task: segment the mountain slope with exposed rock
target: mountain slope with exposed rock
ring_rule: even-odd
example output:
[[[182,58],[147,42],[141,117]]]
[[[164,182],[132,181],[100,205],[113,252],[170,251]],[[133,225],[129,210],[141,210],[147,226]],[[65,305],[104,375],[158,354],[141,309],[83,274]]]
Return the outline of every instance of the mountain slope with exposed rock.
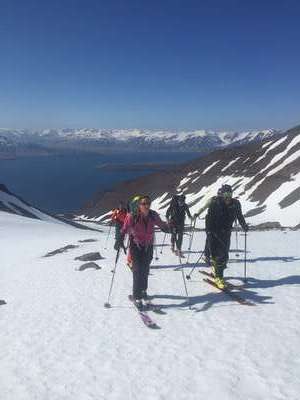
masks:
[[[233,186],[235,196],[240,199],[245,214],[249,223],[253,225],[300,227],[299,209],[300,205],[300,125],[279,136],[269,138],[257,143],[252,143],[237,147],[218,150],[174,170],[156,173],[120,184],[112,191],[108,193],[101,193],[87,204],[79,213],[80,217],[96,220],[101,220],[112,208],[117,206],[120,199],[126,200],[136,193],[149,193],[153,200],[152,207],[164,215],[173,193],[184,193],[188,204],[194,213],[206,203],[208,199],[215,195],[222,184],[229,184]]]

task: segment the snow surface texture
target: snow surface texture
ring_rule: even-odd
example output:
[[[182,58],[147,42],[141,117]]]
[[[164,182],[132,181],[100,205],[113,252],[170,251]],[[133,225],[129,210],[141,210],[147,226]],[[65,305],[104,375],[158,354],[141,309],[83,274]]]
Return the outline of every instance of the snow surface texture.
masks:
[[[145,327],[127,299],[131,289],[131,274],[125,266],[124,254],[120,258],[111,300],[112,309],[104,309],[103,304],[107,299],[115,253],[111,236],[105,249],[107,230],[103,233],[83,231],[61,224],[36,220],[0,212],[0,232],[1,254],[0,280],[1,284],[0,298],[8,303],[0,306],[0,386],[1,400],[184,400],[204,399],[217,400],[298,400],[300,391],[299,321],[300,285],[299,270],[300,266],[299,233],[290,231],[250,232],[248,236],[248,265],[249,287],[240,295],[255,303],[255,307],[242,306],[204,282],[196,269],[187,285],[193,310],[188,309],[185,297],[181,271],[174,271],[179,261],[170,251],[169,246],[157,247],[159,260],[153,260],[148,292],[154,295],[154,302],[162,305],[166,315],[150,314],[162,329],[153,331]],[[243,248],[243,236],[238,236],[238,244],[233,234],[231,260],[225,275],[236,278],[232,282],[240,283],[243,272],[243,253],[236,253],[236,247]],[[75,271],[79,261],[74,261],[74,257],[97,250],[106,258],[98,262],[102,270]],[[42,258],[46,253],[70,244],[80,244],[77,248],[50,258]],[[195,233],[193,252],[200,250],[204,247],[204,233]],[[198,253],[190,253],[190,263],[198,258]],[[157,243],[162,244],[164,234],[158,233]],[[78,242],[92,237],[99,242]],[[190,237],[185,236],[184,250]],[[190,272],[190,266],[186,266],[185,273]]]

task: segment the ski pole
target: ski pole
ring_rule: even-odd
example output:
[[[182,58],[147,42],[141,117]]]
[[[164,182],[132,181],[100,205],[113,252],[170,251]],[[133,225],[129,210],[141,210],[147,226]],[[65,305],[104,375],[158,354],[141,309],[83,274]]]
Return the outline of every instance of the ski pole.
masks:
[[[159,260],[157,249],[157,247],[155,244],[155,259],[156,261]]]
[[[113,272],[110,288],[107,301],[104,305],[105,308],[109,308],[111,307],[110,300],[111,295],[114,282],[114,280],[116,272],[117,265],[119,257],[121,247],[119,247],[119,249],[117,251],[115,262],[114,268],[112,272]]]
[[[196,218],[192,223],[191,221],[191,232],[190,241],[188,249],[190,251],[191,249],[194,236],[196,222]]]
[[[189,264],[189,262],[191,251],[192,244],[194,236],[195,229],[196,219],[195,219],[193,223],[192,225],[191,223],[191,232],[190,241],[188,249],[189,251],[187,260],[187,264]]]
[[[154,233],[154,240],[153,242],[155,254],[155,259],[156,261],[159,260],[157,248],[156,243],[156,237]]]
[[[162,254],[164,245],[165,243],[167,232],[165,232],[163,240],[162,247],[160,251],[160,254]]]
[[[104,249],[107,249],[107,245],[108,241],[111,231],[112,226],[112,222],[111,220],[109,229],[106,239]]]
[[[189,309],[191,309],[190,298],[188,292],[185,276],[183,269],[183,267],[180,255],[179,256],[179,262],[181,266],[182,277],[184,285],[186,297],[186,300],[188,304]]]
[[[244,283],[247,283],[247,232],[245,232],[244,245]]]
[[[194,264],[194,265],[191,270],[189,274],[186,275],[186,279],[190,280],[191,278],[191,276],[197,265],[200,261],[203,256],[203,255],[205,251],[206,250],[203,250],[200,255],[198,259]]]
[[[237,224],[237,220],[235,220],[235,227],[236,243],[236,250],[237,248],[236,252],[236,257],[239,257],[239,253],[237,251],[239,249],[238,238]]]

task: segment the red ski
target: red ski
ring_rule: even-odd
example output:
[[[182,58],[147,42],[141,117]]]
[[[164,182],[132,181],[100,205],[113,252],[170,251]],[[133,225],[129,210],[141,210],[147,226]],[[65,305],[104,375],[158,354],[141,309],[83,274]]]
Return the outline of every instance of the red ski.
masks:
[[[155,329],[160,329],[160,328],[150,317],[147,313],[146,311],[139,310],[136,306],[135,302],[132,296],[132,295],[127,296],[134,306],[135,309],[140,317],[142,321],[148,328]]]

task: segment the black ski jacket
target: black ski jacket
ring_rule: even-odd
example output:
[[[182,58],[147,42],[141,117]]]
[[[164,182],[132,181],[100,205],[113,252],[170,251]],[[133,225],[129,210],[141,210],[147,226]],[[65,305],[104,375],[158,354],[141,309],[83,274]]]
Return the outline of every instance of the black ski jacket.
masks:
[[[184,225],[186,214],[187,214],[189,218],[193,218],[192,217],[190,213],[189,208],[186,203],[185,205],[180,206],[177,204],[171,204],[166,213],[166,217],[167,219],[172,221],[176,226],[180,225]]]
[[[224,200],[221,196],[215,196],[212,200],[209,206],[208,211],[206,217],[206,231],[209,232],[227,231],[231,231],[234,221],[237,219],[242,228],[246,231],[248,230],[248,226],[246,222],[242,213],[240,201],[234,198],[233,198],[229,204],[226,204]]]

